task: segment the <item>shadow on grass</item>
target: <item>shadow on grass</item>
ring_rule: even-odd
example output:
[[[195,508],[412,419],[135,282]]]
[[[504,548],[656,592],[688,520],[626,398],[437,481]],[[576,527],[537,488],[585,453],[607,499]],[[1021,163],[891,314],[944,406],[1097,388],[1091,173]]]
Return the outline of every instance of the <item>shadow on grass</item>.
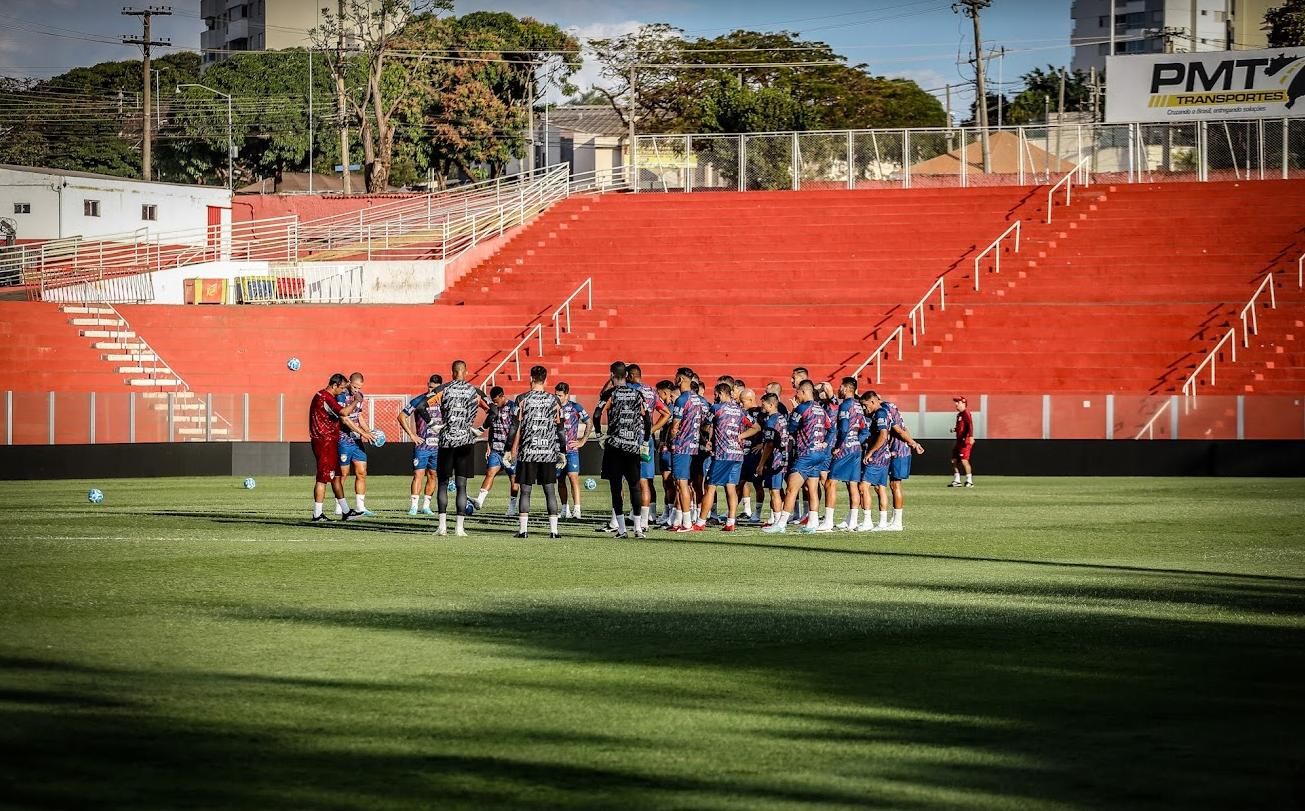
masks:
[[[496,652],[505,664],[463,679],[431,679],[416,668],[396,684],[362,668],[356,681],[146,671],[106,671],[29,659],[0,661],[0,753],[5,794],[19,805],[135,807],[546,807],[971,806],[1038,804],[1101,808],[1289,808],[1300,805],[1305,704],[1305,594],[1285,585],[1194,576],[1138,578],[1136,584],[1022,583],[904,584],[921,597],[884,599],[868,588],[820,599],[624,600],[551,596],[460,610],[363,610],[198,603],[219,618],[259,628],[335,628],[381,636],[399,650],[445,640],[468,640]],[[672,718],[674,732],[655,743],[640,736],[641,723]],[[241,713],[207,711],[197,696],[210,694],[246,707]],[[189,713],[155,695],[190,695]],[[1168,607],[1145,615],[1121,600]]]

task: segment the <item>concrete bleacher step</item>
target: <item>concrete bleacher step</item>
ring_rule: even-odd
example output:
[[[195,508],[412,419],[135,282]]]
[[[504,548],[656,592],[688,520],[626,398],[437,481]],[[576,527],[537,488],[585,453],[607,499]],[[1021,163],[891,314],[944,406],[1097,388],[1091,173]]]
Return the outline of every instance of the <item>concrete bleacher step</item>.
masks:
[[[128,385],[134,387],[174,387],[184,385],[181,380],[174,378],[132,378],[127,381]]]
[[[127,326],[126,322],[119,318],[73,318],[68,321],[74,326],[85,327],[116,327],[121,328]]]
[[[115,353],[102,355],[102,359],[108,362],[146,362],[155,361],[159,358],[153,353],[145,352],[140,352],[136,353]]]
[[[135,342],[127,343],[110,341],[106,342],[101,341],[92,343],[92,348],[97,350],[121,352],[129,352],[145,350],[146,346],[143,342]]]
[[[114,330],[79,330],[79,336],[86,338],[99,338],[119,340],[130,339],[138,337],[136,332],[129,330],[122,331]]]
[[[59,310],[65,314],[90,315],[111,315],[115,314],[114,308],[108,307],[86,306],[68,305],[62,305]]]

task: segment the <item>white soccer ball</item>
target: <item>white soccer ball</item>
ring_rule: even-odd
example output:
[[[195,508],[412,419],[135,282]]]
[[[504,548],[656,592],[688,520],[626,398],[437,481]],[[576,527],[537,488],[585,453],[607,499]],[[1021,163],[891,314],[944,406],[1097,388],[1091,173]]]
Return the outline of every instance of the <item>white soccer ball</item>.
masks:
[[[88,501],[95,504],[101,504],[104,500],[104,495],[102,491],[98,489],[91,489],[88,493]]]
[[[256,486],[256,480],[252,477],[246,477],[243,482],[243,487],[248,490],[253,490]]]
[[[594,490],[598,487],[596,481],[592,478],[586,478],[584,482],[584,486],[586,490]]]
[[[298,371],[301,367],[301,363],[300,359],[296,357],[291,357],[287,362],[287,368],[292,371]]]
[[[387,439],[385,433],[380,430],[375,430],[372,432],[374,438],[373,443],[375,447],[381,447],[386,443]]]

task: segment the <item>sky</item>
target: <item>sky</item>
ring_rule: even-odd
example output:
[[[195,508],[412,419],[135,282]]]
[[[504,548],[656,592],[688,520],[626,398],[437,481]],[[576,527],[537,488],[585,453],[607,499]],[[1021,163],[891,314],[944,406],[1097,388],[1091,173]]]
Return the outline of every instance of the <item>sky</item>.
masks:
[[[957,62],[969,59],[974,44],[969,19],[952,11],[950,0],[808,0],[804,3],[762,0],[456,0],[455,13],[497,9],[556,23],[583,38],[619,35],[645,23],[666,22],[685,30],[687,36],[715,36],[739,28],[766,31],[788,30],[829,44],[852,63],[865,63],[873,74],[910,78],[943,99],[945,85],[967,85],[952,88],[953,111],[963,118],[973,97],[973,67]],[[49,77],[77,66],[141,57],[139,47],[119,44],[122,36],[140,34],[139,18],[119,13],[131,0],[5,0],[0,6],[0,75]],[[1018,77],[1033,67],[1069,64],[1070,0],[995,0],[982,16],[984,48],[1006,48],[1006,57],[991,62],[990,82],[1004,81],[1008,93],[1018,89]],[[198,0],[174,0],[172,17],[155,17],[154,37],[171,39],[174,49],[198,49],[201,23]],[[589,63],[572,82],[583,88],[599,78],[596,65]]]

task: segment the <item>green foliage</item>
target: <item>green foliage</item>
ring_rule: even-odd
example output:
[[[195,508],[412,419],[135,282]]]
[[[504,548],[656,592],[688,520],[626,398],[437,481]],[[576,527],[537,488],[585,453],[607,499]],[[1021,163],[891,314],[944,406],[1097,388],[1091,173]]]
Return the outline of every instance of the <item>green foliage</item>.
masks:
[[[758,131],[720,127],[744,127],[751,120],[764,127],[766,120],[788,120],[790,129],[833,129],[940,126],[946,122],[941,104],[912,81],[873,76],[864,64],[851,65],[824,42],[802,40],[790,32],[765,33],[739,30],[719,37],[684,40],[681,31],[665,24],[644,26],[626,36],[591,41],[608,89],[600,89],[625,121],[631,98],[635,99],[639,131],[646,133],[671,132]],[[731,81],[741,89],[732,99],[722,93]],[[812,64],[800,67],[782,64],[798,61]],[[680,65],[703,65],[709,67],[685,68]],[[729,67],[742,62],[752,67]]]
[[[1305,0],[1284,0],[1281,4],[1268,10],[1265,16],[1265,23],[1268,28],[1268,46],[1272,48],[1305,46]]]
[[[1058,110],[1060,76],[1062,69],[1049,65],[1046,70],[1035,68],[1021,77],[1026,86],[1010,103],[1004,115],[1005,122],[1013,125],[1046,122],[1047,99],[1050,99],[1050,110],[1054,113]],[[1090,75],[1086,72],[1080,70],[1065,73],[1065,112],[1084,112],[1091,110],[1091,94]],[[996,120],[992,117],[990,123]]]

